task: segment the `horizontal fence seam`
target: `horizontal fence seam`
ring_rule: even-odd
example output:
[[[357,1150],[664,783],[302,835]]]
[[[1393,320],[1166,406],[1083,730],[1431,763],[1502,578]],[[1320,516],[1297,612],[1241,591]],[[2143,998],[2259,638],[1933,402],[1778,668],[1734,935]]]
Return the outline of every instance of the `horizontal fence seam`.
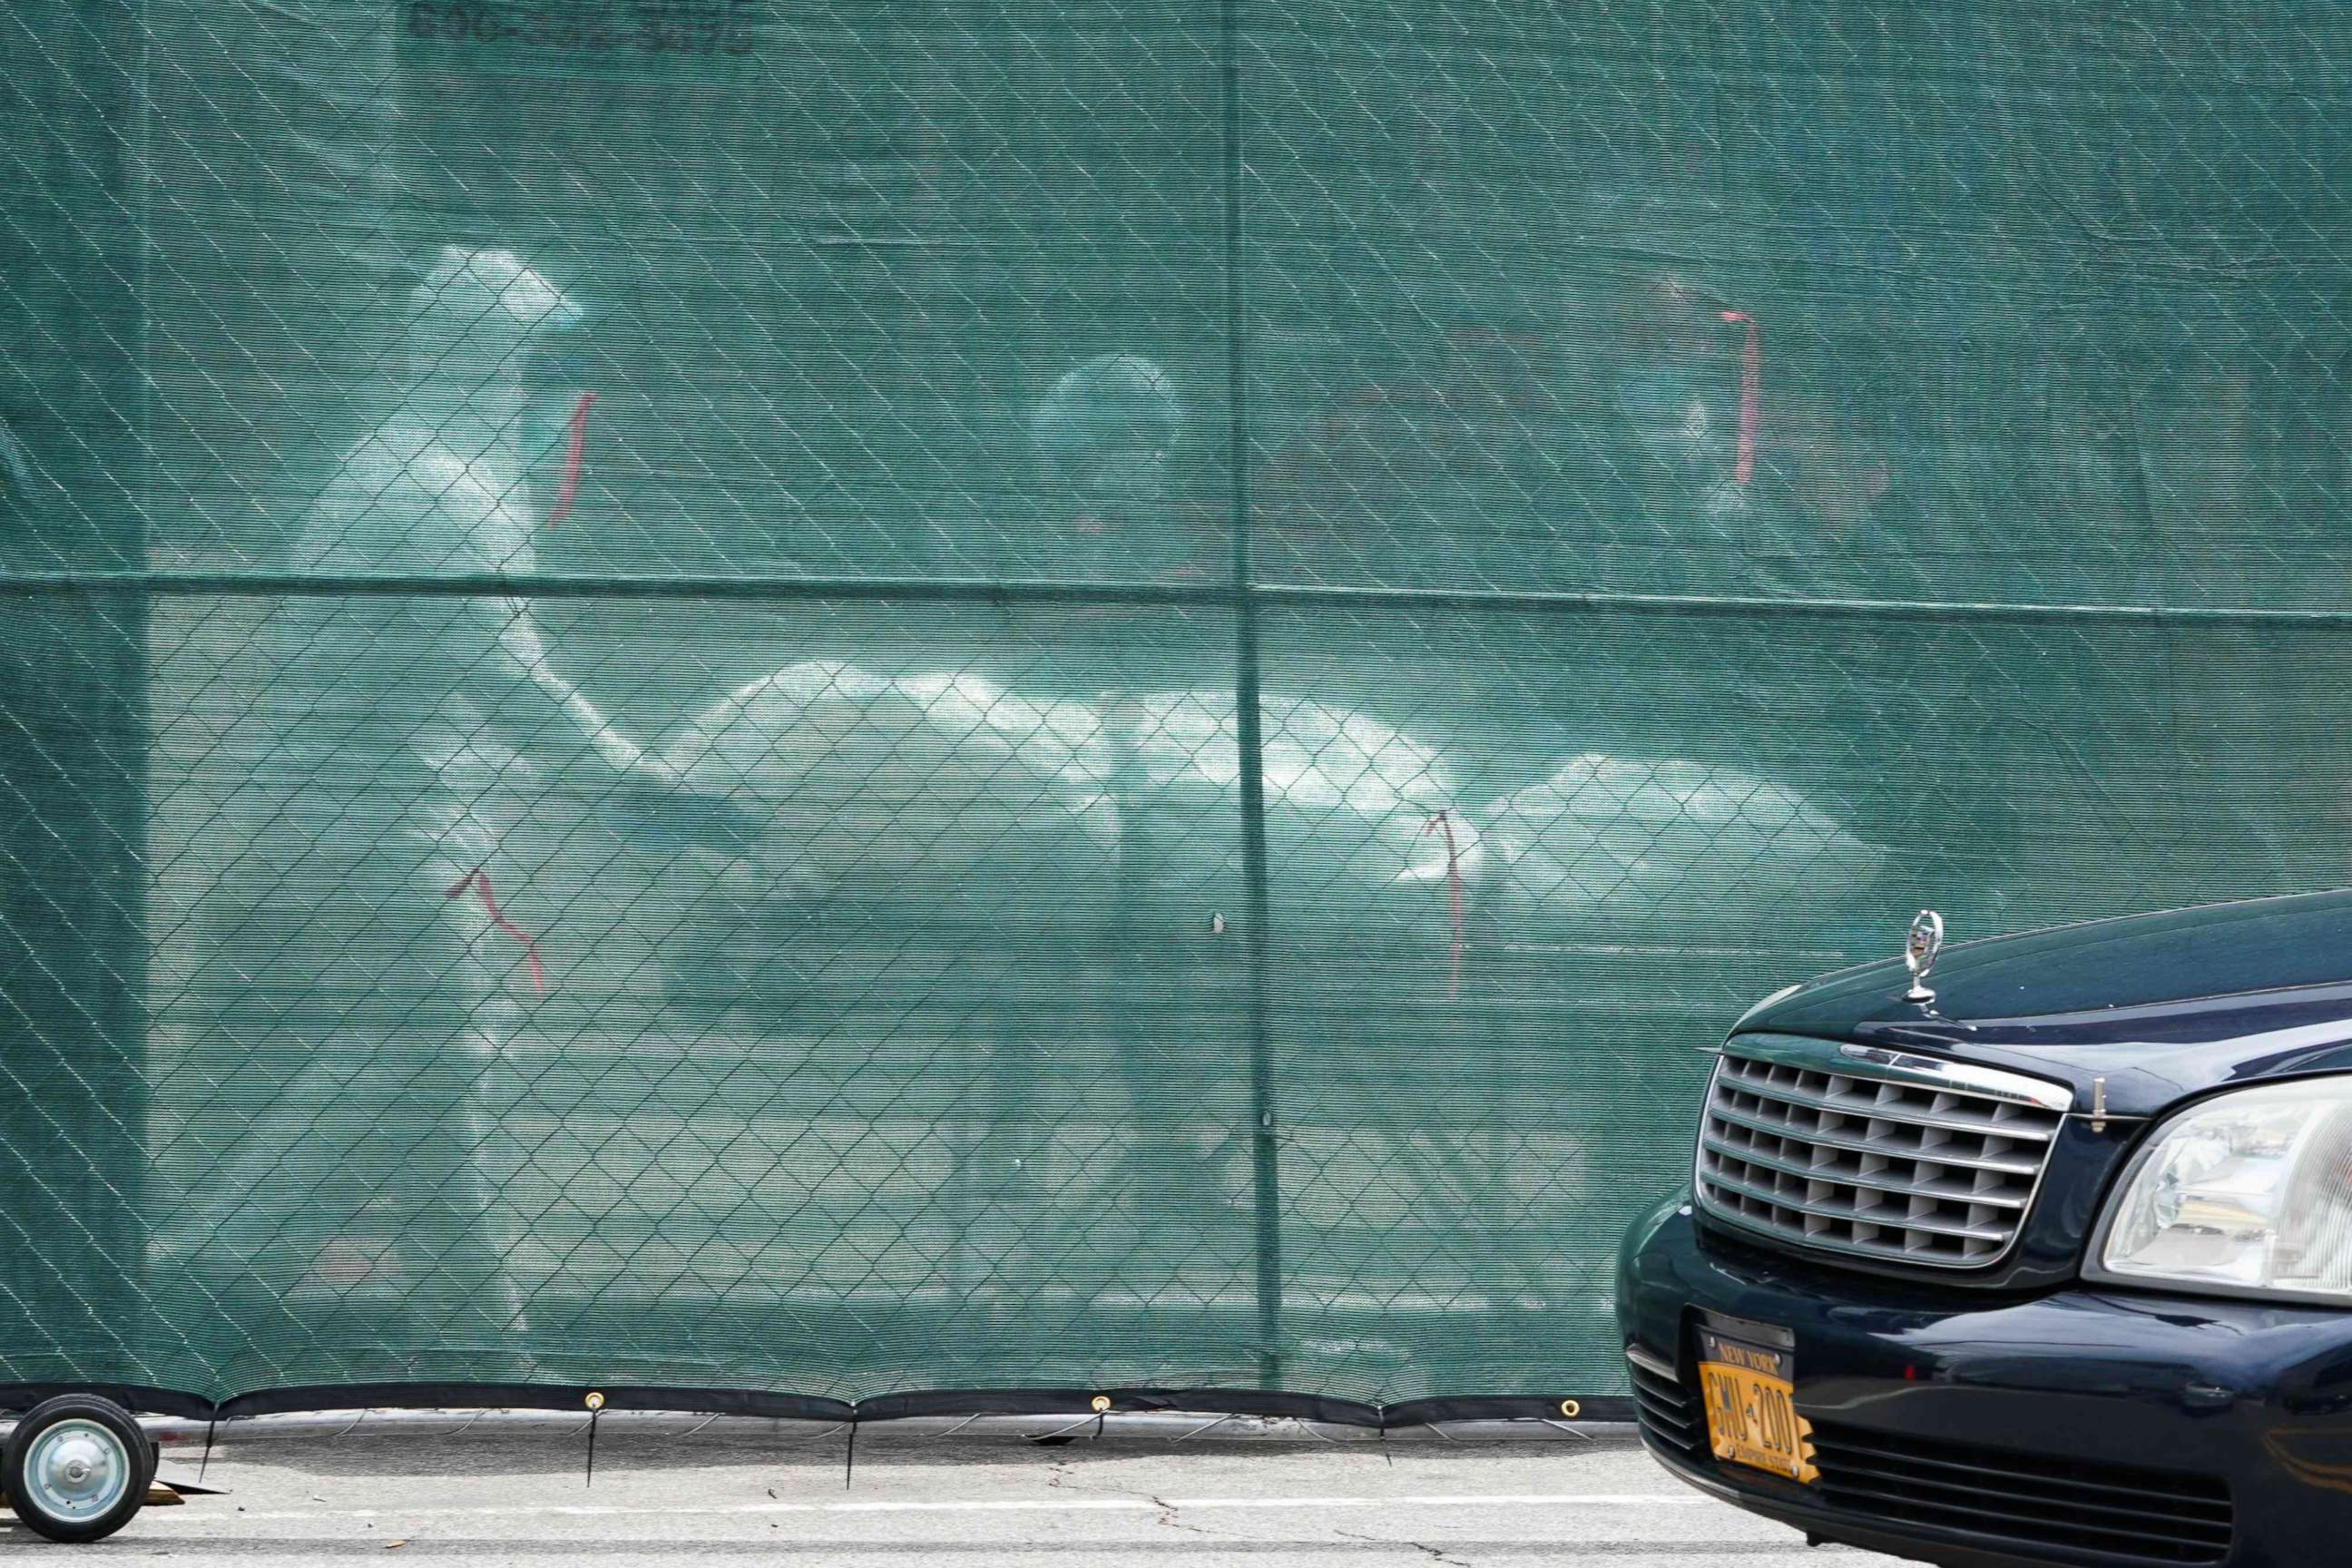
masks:
[[[165,570],[0,574],[0,597],[35,597],[110,593],[166,596],[369,596],[777,600],[904,600],[913,602],[1083,604],[1233,609],[1248,600],[1263,607],[1453,610],[1542,615],[1614,614],[1717,616],[1782,616],[1904,621],[1921,618],[2053,624],[2267,626],[2313,629],[2352,629],[2352,609],[2293,609],[2244,606],[1969,601],[1832,599],[1260,584],[1251,586],[1080,580],[706,574],[362,574],[329,577],[305,573]]]

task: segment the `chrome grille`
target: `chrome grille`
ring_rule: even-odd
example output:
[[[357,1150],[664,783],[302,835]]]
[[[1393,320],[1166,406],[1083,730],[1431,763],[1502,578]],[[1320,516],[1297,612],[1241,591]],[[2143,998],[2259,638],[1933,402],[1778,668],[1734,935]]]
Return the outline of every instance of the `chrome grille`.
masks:
[[[1894,1051],[1772,1036],[1740,1036],[1726,1045],[1710,1087],[1697,1152],[1696,1193],[1709,1213],[1748,1229],[1803,1246],[1928,1267],[1968,1268],[1990,1265],[2006,1253],[2018,1235],[2071,1097],[2066,1088],[2027,1077]]]

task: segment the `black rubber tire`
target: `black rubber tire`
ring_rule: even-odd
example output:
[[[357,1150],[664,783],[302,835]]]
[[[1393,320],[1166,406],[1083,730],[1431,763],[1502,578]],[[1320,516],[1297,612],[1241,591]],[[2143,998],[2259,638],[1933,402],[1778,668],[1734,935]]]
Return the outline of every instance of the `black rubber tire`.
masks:
[[[56,1396],[32,1408],[17,1423],[0,1456],[0,1490],[5,1491],[16,1518],[33,1531],[57,1542],[78,1543],[100,1541],[120,1531],[143,1507],[152,1477],[152,1453],[145,1435],[127,1410],[99,1395],[76,1394]],[[29,1500],[23,1468],[34,1439],[49,1427],[68,1419],[86,1420],[105,1429],[122,1447],[131,1468],[131,1481],[121,1499],[103,1513],[79,1520],[48,1514]]]

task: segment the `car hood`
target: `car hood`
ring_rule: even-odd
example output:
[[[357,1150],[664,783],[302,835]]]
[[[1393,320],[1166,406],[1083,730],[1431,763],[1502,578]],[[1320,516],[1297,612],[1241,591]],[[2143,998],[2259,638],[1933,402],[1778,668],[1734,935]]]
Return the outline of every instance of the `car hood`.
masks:
[[[2237,1082],[2352,1069],[2352,889],[2163,911],[1956,944],[1946,948],[1929,975],[1932,1002],[1905,1002],[1907,976],[1899,959],[1824,976],[1751,1013],[1738,1027],[1925,1051],[2033,1073],[2074,1086],[2079,1109],[2091,1109],[2094,1079],[2105,1079],[2105,1104],[2113,1116],[2150,1116],[2182,1097]]]

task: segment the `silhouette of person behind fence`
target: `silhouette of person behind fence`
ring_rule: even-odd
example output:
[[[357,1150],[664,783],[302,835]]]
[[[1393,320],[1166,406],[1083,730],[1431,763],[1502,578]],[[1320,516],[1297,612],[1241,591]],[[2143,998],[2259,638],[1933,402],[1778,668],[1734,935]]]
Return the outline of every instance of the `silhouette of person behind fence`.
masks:
[[[271,815],[259,835],[268,879],[253,900],[250,962],[261,984],[290,1010],[268,1047],[294,1054],[291,1072],[224,1086],[243,1130],[215,1167],[173,1246],[215,1293],[282,1304],[285,1315],[244,1321],[258,1354],[361,1358],[352,1375],[520,1376],[531,1321],[517,1256],[536,1216],[508,1187],[556,1114],[534,1104],[522,1018],[549,982],[509,839],[552,789],[683,805],[677,772],[624,736],[555,666],[527,604],[504,595],[332,593],[346,574],[527,574],[536,564],[532,479],[585,413],[577,346],[587,322],[582,306],[510,251],[445,249],[410,298],[397,408],[345,454],[300,524],[293,562],[327,591],[289,600],[273,619],[275,742],[258,764]]]

